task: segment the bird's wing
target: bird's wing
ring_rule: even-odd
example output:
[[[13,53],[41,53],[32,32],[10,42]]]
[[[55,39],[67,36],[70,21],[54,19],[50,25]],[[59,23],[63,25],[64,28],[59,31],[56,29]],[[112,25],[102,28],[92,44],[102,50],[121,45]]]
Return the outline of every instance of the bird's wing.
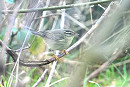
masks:
[[[50,31],[46,32],[46,34],[45,38],[46,38],[59,41],[59,40],[63,40],[64,38],[64,32],[62,35],[62,32],[53,32],[53,33]]]

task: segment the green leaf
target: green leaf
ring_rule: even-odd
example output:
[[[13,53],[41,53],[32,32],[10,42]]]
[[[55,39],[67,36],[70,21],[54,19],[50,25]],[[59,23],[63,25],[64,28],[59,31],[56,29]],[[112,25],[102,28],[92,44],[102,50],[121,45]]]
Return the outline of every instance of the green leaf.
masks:
[[[32,54],[36,55],[44,51],[45,49],[45,44],[42,37],[36,37],[35,40],[32,45],[30,49],[29,49]]]

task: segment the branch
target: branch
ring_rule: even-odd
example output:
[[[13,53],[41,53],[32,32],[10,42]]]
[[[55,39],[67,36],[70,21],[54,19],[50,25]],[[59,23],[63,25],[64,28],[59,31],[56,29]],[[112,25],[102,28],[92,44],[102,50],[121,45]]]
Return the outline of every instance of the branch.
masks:
[[[19,64],[24,66],[33,67],[46,65],[50,63],[51,63],[57,59],[55,57],[51,57],[53,58],[46,59],[42,61],[30,61],[24,62],[23,60],[19,59]],[[16,51],[9,48],[7,48],[9,47],[5,45],[7,44],[4,44],[2,40],[0,40],[0,44],[1,46],[5,46],[6,48],[6,52],[12,57],[14,62],[16,62],[18,57],[17,53],[15,52]],[[59,53],[58,57],[60,58],[66,55],[66,54],[64,51],[63,53]]]
[[[110,11],[112,3],[111,3],[102,15],[98,20],[91,28],[82,38],[70,47],[65,51],[68,51],[69,52],[83,42],[85,39],[86,38],[95,31],[96,28],[102,23],[103,19],[107,16],[109,11]]]
[[[61,6],[56,6],[48,7],[40,8],[26,9],[19,10],[18,13],[24,13],[33,12],[42,11],[55,10],[62,9],[75,7],[79,6],[88,5],[94,5],[108,2],[112,1],[114,0],[106,0],[102,1],[96,1],[84,3],[78,4],[65,5]],[[3,9],[2,14],[6,14],[7,13],[11,14],[15,11],[11,10],[4,10]]]

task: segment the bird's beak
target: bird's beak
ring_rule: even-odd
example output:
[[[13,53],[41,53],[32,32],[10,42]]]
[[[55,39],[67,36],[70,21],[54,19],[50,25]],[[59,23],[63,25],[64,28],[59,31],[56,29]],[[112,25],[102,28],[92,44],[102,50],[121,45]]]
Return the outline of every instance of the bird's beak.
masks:
[[[76,37],[79,37],[79,34],[77,33],[76,32],[74,36]]]

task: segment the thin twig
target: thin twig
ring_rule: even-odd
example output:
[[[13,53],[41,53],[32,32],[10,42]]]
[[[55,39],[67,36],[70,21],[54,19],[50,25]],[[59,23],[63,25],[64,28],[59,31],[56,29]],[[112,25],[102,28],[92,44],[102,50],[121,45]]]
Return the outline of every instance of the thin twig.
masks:
[[[97,5],[102,8],[103,10],[107,9],[104,7],[100,4]]]
[[[53,86],[55,84],[60,82],[69,78],[70,77],[67,77],[63,78],[54,82],[49,85],[49,87]]]
[[[93,19],[92,10],[91,5],[89,8],[91,20],[91,24],[93,25]],[[90,3],[90,0],[89,1]]]
[[[18,52],[20,52],[22,49],[22,51],[28,49],[32,46],[32,44],[30,45],[29,43],[27,47],[26,45],[26,47],[15,50],[13,51]]]
[[[65,12],[66,14],[65,9],[62,9],[61,12],[61,18],[60,29],[64,29],[65,21]],[[66,5],[66,3],[67,2],[63,1],[63,5]]]
[[[114,66],[121,66],[121,65],[130,63],[130,59],[127,60],[123,61],[122,61],[118,63],[115,63]],[[112,67],[114,65],[109,66]]]
[[[93,81],[88,81],[91,83],[95,84],[99,87],[101,87],[98,83]]]
[[[83,24],[79,21],[72,17],[66,13],[65,12],[65,16],[69,18],[68,19],[72,20],[74,22],[82,28],[88,31],[89,29]]]
[[[22,49],[22,51],[27,49],[31,48],[31,47],[35,40],[36,36],[35,35],[30,45],[29,42],[27,47],[26,45],[26,47],[15,50],[13,51],[17,52],[20,52]]]
[[[54,13],[56,14],[51,14],[44,16],[35,18],[34,20],[35,20],[48,17],[53,16],[62,15],[59,13]]]
[[[31,12],[44,11],[54,10],[61,9],[69,8],[74,7],[86,5],[94,5],[108,2],[112,1],[114,0],[106,0],[102,1],[96,1],[84,3],[76,4],[67,5],[61,6],[55,6],[42,8],[26,9],[23,9],[18,11],[18,13],[26,13]],[[2,14],[8,13],[11,14],[15,11],[11,10],[4,10],[3,9]]]
[[[37,87],[40,82],[45,78],[45,74],[47,73],[48,69],[45,69],[45,70],[41,76],[37,81],[32,87]]]
[[[40,22],[38,29],[39,32],[42,28],[43,26],[43,24],[45,21],[45,19],[41,19]],[[49,4],[50,4],[50,0],[46,0],[46,4],[44,8],[48,8]],[[43,11],[42,14],[42,16],[46,16],[47,12],[48,11]]]
[[[46,83],[45,87],[49,87],[49,85],[53,76],[54,72],[56,67],[57,61],[54,61],[52,65],[52,69],[51,70],[48,78]]]

